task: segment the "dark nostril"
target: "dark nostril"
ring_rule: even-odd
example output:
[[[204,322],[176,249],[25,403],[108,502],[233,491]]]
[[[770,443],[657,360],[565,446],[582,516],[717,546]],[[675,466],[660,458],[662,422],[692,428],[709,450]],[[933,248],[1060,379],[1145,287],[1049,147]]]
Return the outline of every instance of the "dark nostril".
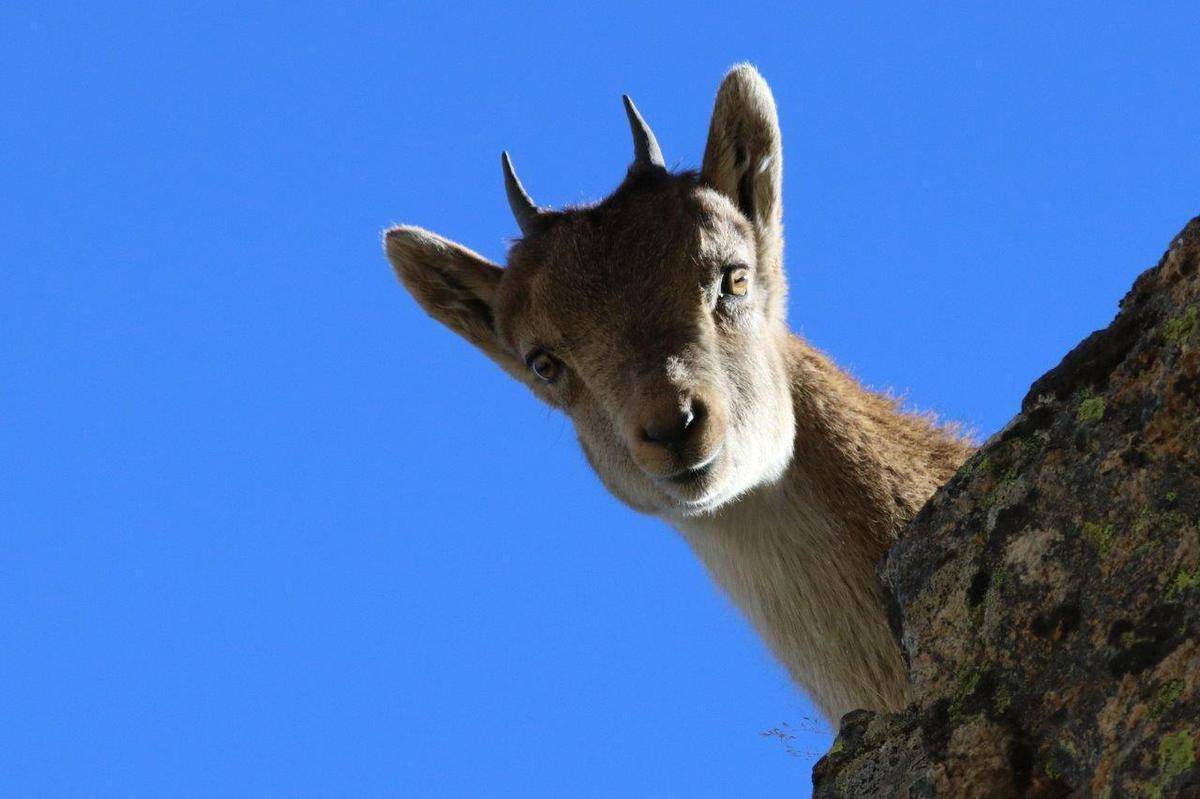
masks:
[[[665,446],[677,445],[684,441],[703,412],[703,408],[694,406],[690,405],[684,408],[675,408],[667,413],[661,413],[656,417],[648,421],[643,427],[643,437],[650,442]]]

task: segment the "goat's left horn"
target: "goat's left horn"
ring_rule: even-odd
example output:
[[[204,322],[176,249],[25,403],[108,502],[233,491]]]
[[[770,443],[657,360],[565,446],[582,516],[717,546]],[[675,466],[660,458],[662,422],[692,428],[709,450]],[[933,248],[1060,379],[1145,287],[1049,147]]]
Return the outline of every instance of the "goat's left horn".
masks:
[[[650,166],[666,168],[664,159],[658,143],[653,133],[628,95],[623,95],[623,101],[630,124],[634,142],[635,157],[634,162],[634,167]]]
[[[523,234],[528,235],[531,231],[534,220],[542,211],[532,200],[517,177],[509,156],[506,150],[502,155],[502,164],[507,197],[513,214]]]

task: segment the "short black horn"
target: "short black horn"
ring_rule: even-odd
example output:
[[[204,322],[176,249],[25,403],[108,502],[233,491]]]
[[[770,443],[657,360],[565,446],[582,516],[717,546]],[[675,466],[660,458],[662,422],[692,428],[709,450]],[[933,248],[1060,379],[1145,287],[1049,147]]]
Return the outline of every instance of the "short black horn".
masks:
[[[517,177],[507,151],[502,153],[502,165],[504,173],[505,189],[512,212],[523,234],[529,234],[532,228],[534,219],[543,211],[532,201]]]
[[[635,154],[634,167],[651,166],[665,168],[665,163],[661,150],[653,133],[628,95],[623,95],[623,100],[633,136]]]

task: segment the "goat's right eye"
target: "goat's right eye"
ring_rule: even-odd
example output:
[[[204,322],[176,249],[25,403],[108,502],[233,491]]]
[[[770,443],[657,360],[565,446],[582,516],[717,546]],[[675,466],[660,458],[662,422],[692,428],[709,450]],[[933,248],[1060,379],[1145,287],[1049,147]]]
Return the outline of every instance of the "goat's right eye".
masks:
[[[527,359],[527,364],[533,373],[544,382],[553,383],[558,377],[561,371],[562,364],[558,359],[548,353],[539,350],[531,354]]]

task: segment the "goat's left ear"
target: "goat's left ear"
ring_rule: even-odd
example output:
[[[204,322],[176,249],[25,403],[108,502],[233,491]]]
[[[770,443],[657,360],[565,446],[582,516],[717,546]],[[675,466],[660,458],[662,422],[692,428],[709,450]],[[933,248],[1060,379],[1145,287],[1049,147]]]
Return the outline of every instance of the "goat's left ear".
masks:
[[[701,171],[702,181],[733,201],[757,229],[761,244],[774,244],[781,235],[782,201],[782,159],[781,138],[775,102],[768,85],[755,68],[748,64],[739,64],[729,71],[718,90]]]
[[[427,313],[476,346],[508,372],[523,382],[528,382],[527,369],[503,345],[495,329],[494,312],[497,290],[503,273],[502,269],[469,249],[418,227],[397,226],[384,233],[384,249],[399,279]]]

